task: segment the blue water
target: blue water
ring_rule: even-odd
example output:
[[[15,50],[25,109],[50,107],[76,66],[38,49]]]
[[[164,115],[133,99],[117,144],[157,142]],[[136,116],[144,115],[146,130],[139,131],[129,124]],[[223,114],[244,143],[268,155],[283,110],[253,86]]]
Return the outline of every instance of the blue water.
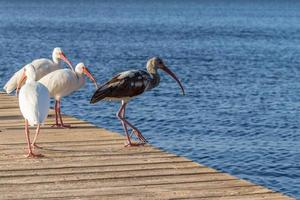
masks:
[[[53,47],[60,46],[74,63],[82,61],[88,66],[100,83],[105,81],[118,72],[130,69],[144,69],[147,59],[157,55],[161,56],[182,81],[186,90],[186,96],[181,96],[178,85],[169,77],[162,73],[162,81],[158,88],[139,97],[128,104],[128,119],[137,125],[151,144],[218,169],[295,197],[300,199],[300,27],[300,1],[254,1],[250,0],[240,1],[225,0],[221,1],[136,1],[94,1],[90,0],[48,1],[24,1],[0,0],[0,85],[4,85],[5,81],[20,67],[35,58],[50,57]],[[107,102],[90,105],[89,100],[94,90],[92,83],[88,82],[85,88],[63,100],[63,111],[106,128],[123,133],[121,126],[115,115],[119,103]]]

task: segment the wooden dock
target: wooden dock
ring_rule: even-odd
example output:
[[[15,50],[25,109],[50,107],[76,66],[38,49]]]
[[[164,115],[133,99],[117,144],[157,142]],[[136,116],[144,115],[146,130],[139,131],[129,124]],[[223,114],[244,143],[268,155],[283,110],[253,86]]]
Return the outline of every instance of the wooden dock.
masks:
[[[124,147],[124,137],[118,134],[95,126],[89,123],[70,116],[65,116],[66,123],[71,123],[74,127],[70,129],[55,129],[50,127],[54,117],[52,109],[48,119],[40,134],[38,142],[44,149],[37,151],[45,155],[45,158],[29,159],[24,157],[26,145],[23,125],[24,121],[19,110],[16,97],[0,94],[0,199],[112,199],[196,199],[211,200],[215,199],[230,200],[255,200],[266,199],[275,200],[292,198],[266,188],[215,170],[194,162],[185,158],[169,153],[148,145],[141,147]]]

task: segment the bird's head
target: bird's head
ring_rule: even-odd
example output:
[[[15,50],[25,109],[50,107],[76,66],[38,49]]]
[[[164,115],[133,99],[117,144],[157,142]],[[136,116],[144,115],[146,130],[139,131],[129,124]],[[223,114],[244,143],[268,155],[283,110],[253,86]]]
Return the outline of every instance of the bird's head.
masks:
[[[22,74],[20,79],[17,85],[16,92],[17,95],[21,86],[22,86],[26,79],[34,81],[36,81],[36,71],[33,65],[31,64],[26,64],[28,65],[24,66]]]
[[[158,57],[154,57],[150,59],[147,64],[147,69],[149,65],[151,69],[151,67],[155,70],[160,69],[162,70],[171,76],[179,85],[182,91],[182,94],[185,95],[185,92],[183,87],[181,83],[174,73],[167,67],[162,59]]]
[[[57,47],[55,48],[54,48],[52,56],[54,60],[62,60],[66,63],[67,63],[70,68],[74,71],[73,67],[71,63],[68,59],[64,53],[61,48]]]
[[[82,63],[78,63],[75,68],[75,72],[78,74],[82,74],[81,75],[83,74],[87,76],[87,77],[91,79],[95,85],[97,90],[97,87],[98,89],[97,83],[95,79],[86,66]]]

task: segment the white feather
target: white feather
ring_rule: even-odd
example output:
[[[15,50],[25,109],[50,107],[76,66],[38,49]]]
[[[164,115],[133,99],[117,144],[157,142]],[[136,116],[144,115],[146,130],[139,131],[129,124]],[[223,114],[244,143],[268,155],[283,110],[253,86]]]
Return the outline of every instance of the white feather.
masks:
[[[50,73],[38,81],[45,86],[46,86],[49,91],[50,95],[56,99],[56,100],[60,100],[62,97],[66,96],[79,89],[85,84],[85,80],[82,74],[73,71],[69,69],[61,69]]]
[[[138,70],[131,70],[127,71],[120,73],[120,77],[119,75],[118,79],[122,79],[126,77],[133,78],[131,77],[135,77],[134,76],[137,71]]]
[[[48,114],[50,104],[50,100],[49,93],[46,87],[40,83],[39,83],[35,81],[27,81],[25,85],[20,89],[19,98],[19,104],[21,112],[25,119],[27,119],[30,125],[33,126],[38,124],[42,124],[45,120]]]
[[[16,88],[19,80],[20,80],[22,74],[23,68],[21,69],[15,73],[14,74],[5,85],[3,88],[6,92],[8,94],[12,93]]]
[[[46,59],[44,58],[34,60],[29,64],[32,64],[34,66],[36,73],[36,80],[38,80],[45,76],[46,75],[54,71],[62,68],[62,66],[61,62],[58,58],[57,52],[59,52],[62,50],[59,48],[54,48],[52,57],[53,60]],[[21,75],[24,68],[23,66],[22,68],[13,75],[5,85],[3,88],[6,92],[7,93],[9,94],[15,90],[19,81],[20,81]]]
[[[142,87],[143,86],[143,82],[142,81],[139,81],[135,82],[134,86],[135,84],[135,87]]]

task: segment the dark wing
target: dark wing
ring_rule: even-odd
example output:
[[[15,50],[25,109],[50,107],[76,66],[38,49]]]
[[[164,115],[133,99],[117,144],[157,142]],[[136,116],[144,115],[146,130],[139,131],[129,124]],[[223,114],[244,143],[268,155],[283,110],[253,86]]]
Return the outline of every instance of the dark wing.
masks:
[[[99,87],[92,97],[90,103],[95,103],[105,98],[120,98],[131,97],[136,96],[144,92],[146,88],[150,81],[150,77],[148,73],[144,71],[140,70],[129,70],[131,71],[126,71],[119,74],[115,76],[109,81]]]

